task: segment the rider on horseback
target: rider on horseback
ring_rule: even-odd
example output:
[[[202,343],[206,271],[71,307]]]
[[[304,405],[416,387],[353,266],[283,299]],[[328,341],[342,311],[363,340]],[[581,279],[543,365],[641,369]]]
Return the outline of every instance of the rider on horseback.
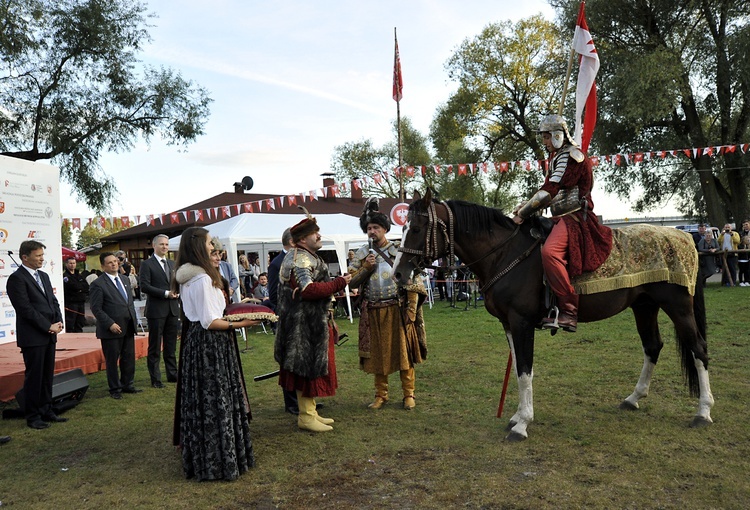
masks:
[[[593,211],[594,206],[590,193],[593,186],[592,161],[580,149],[569,134],[565,120],[559,115],[548,115],[541,120],[538,131],[550,156],[545,174],[545,182],[530,200],[518,206],[513,212],[513,221],[519,225],[538,211],[550,207],[555,224],[542,249],[542,260],[545,273],[550,286],[557,297],[560,311],[557,325],[566,331],[576,332],[578,317],[578,297],[569,279],[585,272],[596,270],[608,257],[612,244],[612,232],[608,227],[601,225]],[[544,318],[543,327],[554,328],[554,318]]]

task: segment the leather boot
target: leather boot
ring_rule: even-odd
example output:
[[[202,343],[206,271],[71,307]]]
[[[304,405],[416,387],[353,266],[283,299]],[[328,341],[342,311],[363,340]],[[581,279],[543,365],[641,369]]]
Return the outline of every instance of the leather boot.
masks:
[[[301,429],[316,432],[324,432],[332,430],[334,429],[330,426],[322,423],[316,419],[317,414],[315,407],[314,399],[305,397],[303,397],[302,392],[298,390],[297,392],[299,412],[298,417],[298,427]]]
[[[568,295],[558,297],[558,300],[560,312],[558,319],[558,323],[559,327],[568,332],[576,332],[577,328],[577,320],[579,296],[576,294],[570,294]]]
[[[313,400],[313,408],[315,413],[315,417],[317,421],[326,425],[330,425],[334,423],[334,419],[321,417],[317,412],[317,405],[314,399]]]
[[[403,406],[405,410],[412,410],[415,406],[415,400],[414,396],[415,384],[415,371],[413,367],[409,369],[400,371],[400,376],[402,384],[402,389],[404,397],[403,400]]]
[[[384,404],[388,401],[388,375],[379,374],[375,374],[375,386],[376,392],[374,401],[368,405],[368,408],[373,409],[378,409],[382,408]]]

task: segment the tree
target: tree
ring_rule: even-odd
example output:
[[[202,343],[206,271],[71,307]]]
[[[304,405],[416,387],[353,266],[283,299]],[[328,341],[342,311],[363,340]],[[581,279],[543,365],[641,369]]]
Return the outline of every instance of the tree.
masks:
[[[61,242],[62,246],[73,249],[72,237],[72,233],[69,222],[63,221],[61,224]]]
[[[348,182],[356,178],[368,177],[368,182],[363,185],[363,195],[369,197],[398,197],[400,182],[394,171],[398,166],[398,152],[396,126],[394,121],[394,142],[387,143],[381,147],[375,147],[372,140],[362,140],[355,142],[347,142],[342,145],[335,147],[331,162],[331,168],[335,172],[337,181]],[[412,165],[429,165],[432,159],[427,148],[427,138],[415,129],[408,118],[401,118],[402,147],[402,165],[406,167]],[[415,172],[415,176],[405,177],[404,182],[404,187],[420,187],[422,183],[420,172]],[[378,183],[373,178],[376,174],[387,175],[388,179],[380,179]]]
[[[750,22],[745,0],[593,0],[587,3],[587,20],[603,64],[597,78],[600,92],[599,123],[594,134],[594,142],[607,153],[732,145],[746,142],[750,133]],[[639,168],[613,169],[604,175],[609,188],[628,198],[636,183],[644,189],[636,205],[641,210],[662,202],[665,197],[677,196],[681,211],[708,217],[711,224],[720,225],[731,219],[741,221],[750,215],[750,171],[750,155],[738,152],[704,155],[684,163],[646,162]],[[552,4],[571,32],[579,0],[552,0]]]
[[[557,110],[563,81],[565,61],[560,58],[563,45],[559,30],[541,16],[534,16],[516,23],[502,22],[489,25],[475,38],[465,40],[446,64],[449,77],[459,83],[458,90],[437,111],[431,127],[431,136],[439,160],[448,162],[455,157],[467,157],[474,161],[513,161],[530,158],[536,160],[545,159],[545,153],[536,132],[540,118]],[[506,207],[541,182],[541,172],[517,172],[501,174],[492,172],[487,180],[474,178],[470,190],[465,182],[446,187],[490,205]]]
[[[148,144],[155,135],[169,144],[187,145],[201,135],[209,113],[210,99],[206,90],[181,77],[179,73],[167,68],[154,68],[138,65],[137,54],[150,39],[145,4],[139,0],[3,0],[0,4],[0,58],[4,64],[0,74],[0,154],[33,161],[50,160],[61,168],[61,176],[72,184],[79,197],[98,213],[108,210],[115,191],[114,183],[98,164],[101,152],[130,150],[141,136]]]
[[[127,228],[119,222],[113,222],[106,219],[104,228],[92,222],[83,227],[80,232],[77,242],[78,249],[80,249],[100,243],[101,238],[108,236],[121,231]]]

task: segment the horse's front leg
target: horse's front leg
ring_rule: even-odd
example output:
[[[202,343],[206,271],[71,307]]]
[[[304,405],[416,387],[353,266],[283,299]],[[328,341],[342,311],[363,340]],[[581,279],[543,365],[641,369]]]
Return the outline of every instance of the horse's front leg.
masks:
[[[526,334],[518,334],[516,338],[527,338],[526,343],[515,341],[511,328],[505,327],[506,336],[511,350],[513,362],[513,369],[517,376],[519,399],[517,411],[511,418],[506,428],[509,432],[505,439],[511,442],[519,442],[528,438],[527,426],[534,420],[533,399],[533,328],[531,334],[530,346]]]

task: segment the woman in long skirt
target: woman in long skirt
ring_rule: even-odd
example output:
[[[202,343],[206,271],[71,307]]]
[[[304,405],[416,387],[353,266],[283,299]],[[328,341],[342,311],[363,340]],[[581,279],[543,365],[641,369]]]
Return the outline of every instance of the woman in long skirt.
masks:
[[[176,410],[175,441],[182,449],[183,467],[186,477],[198,480],[233,480],[255,464],[249,428],[250,411],[234,332],[234,328],[252,325],[250,320],[231,322],[224,319],[225,301],[220,273],[212,263],[210,256],[213,249],[208,230],[192,226],[183,233],[178,254],[174,281],[178,284],[187,326],[181,342],[180,364]]]

